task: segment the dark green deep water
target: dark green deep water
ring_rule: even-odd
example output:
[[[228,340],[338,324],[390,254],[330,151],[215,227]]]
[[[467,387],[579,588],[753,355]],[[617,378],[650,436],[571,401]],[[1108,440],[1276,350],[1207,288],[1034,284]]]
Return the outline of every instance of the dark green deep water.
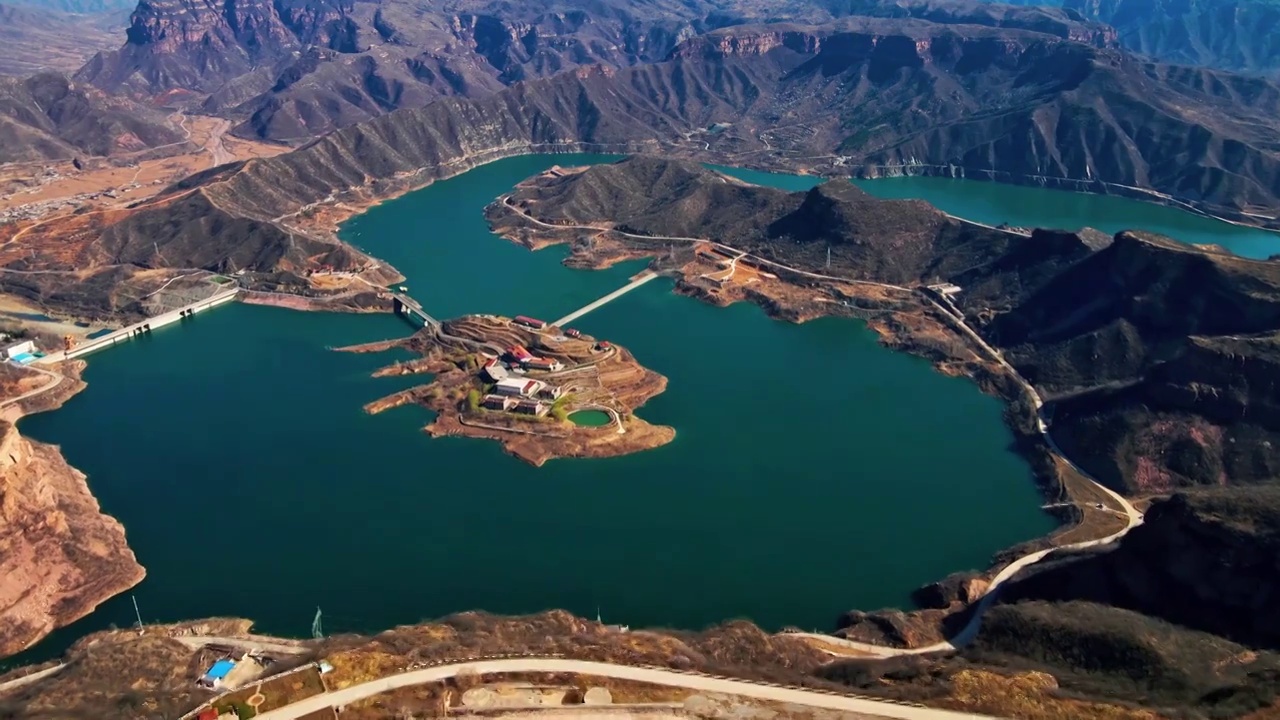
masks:
[[[999,402],[968,382],[934,373],[927,362],[881,348],[859,323],[828,318],[799,326],[773,321],[749,304],[720,309],[672,294],[660,279],[576,321],[581,330],[628,346],[641,362],[669,377],[669,389],[638,412],[643,418],[678,429],[669,446],[624,458],[554,461],[537,470],[507,456],[492,442],[464,439],[432,440],[418,431],[431,418],[426,410],[405,407],[370,418],[360,406],[421,378],[371,379],[368,373],[397,356],[337,354],[325,348],[409,333],[398,318],[300,313],[245,305],[227,306],[93,357],[85,377],[91,386],[60,410],[22,420],[23,432],[61,445],[70,463],[84,470],[105,511],[120,519],[148,576],[135,592],[145,620],[164,620],[221,615],[252,616],[264,632],[305,635],[318,604],[328,631],[374,630],[466,609],[519,613],[558,607],[623,623],[693,628],[745,616],[773,629],[788,624],[826,630],[842,610],[907,604],[910,589],[953,571],[986,566],[992,552],[1051,530],[1025,463],[1012,453]],[[379,206],[347,224],[344,237],[404,271],[411,294],[438,318],[473,312],[524,313],[552,320],[624,284],[642,262],[601,272],[566,270],[561,249],[532,253],[489,235],[480,210],[514,183],[550,165],[605,158],[522,157],[498,162]],[[88,630],[132,623],[132,605],[124,595],[40,646],[50,652]],[[1023,188],[973,182],[992,199]],[[772,176],[771,183],[803,187],[813,179]],[[987,200],[973,219],[992,222]],[[1076,223],[1108,228],[1105,216]],[[1034,224],[1010,210],[1009,223]]]

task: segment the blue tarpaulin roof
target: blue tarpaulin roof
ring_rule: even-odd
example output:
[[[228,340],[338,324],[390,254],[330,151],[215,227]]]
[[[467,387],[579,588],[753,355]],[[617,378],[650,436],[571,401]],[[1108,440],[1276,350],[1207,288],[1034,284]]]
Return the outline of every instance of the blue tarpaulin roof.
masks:
[[[212,680],[221,680],[230,672],[235,665],[235,661],[225,659],[216,661],[205,675],[206,678]]]

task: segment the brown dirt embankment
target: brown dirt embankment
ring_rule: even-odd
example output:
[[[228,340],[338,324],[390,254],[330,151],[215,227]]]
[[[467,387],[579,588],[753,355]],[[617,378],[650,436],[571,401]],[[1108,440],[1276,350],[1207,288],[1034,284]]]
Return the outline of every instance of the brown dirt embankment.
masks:
[[[771,634],[741,620],[698,631],[638,630],[626,632],[558,610],[526,616],[506,617],[470,612],[423,624],[393,628],[373,636],[345,635],[299,643],[307,652],[272,667],[277,671],[318,658],[327,659],[334,669],[324,677],[326,686],[336,690],[430,663],[506,653],[562,656],[626,664],[648,664],[735,677],[910,701],[967,712],[1042,720],[1113,718],[1117,720],[1151,720],[1156,714],[1115,704],[1080,700],[1098,693],[1080,692],[1064,680],[1062,693],[1055,677],[1017,666],[1003,667],[956,658],[915,658],[884,661],[869,659],[853,664],[831,664],[829,655],[785,634]],[[78,642],[66,655],[67,668],[0,700],[0,706],[15,720],[46,720],[51,717],[133,720],[139,716],[176,718],[209,698],[192,682],[216,656],[215,651],[193,649],[179,641],[185,636],[249,637],[247,621],[215,620],[149,627],[143,636],[127,629],[97,633]],[[647,688],[583,676],[505,675],[502,680],[539,680],[539,684],[600,685],[614,689],[614,702],[668,700],[669,688]],[[448,684],[455,692],[499,678],[463,674]]]
[[[82,473],[69,465],[56,447],[22,437],[13,423],[25,413],[54,409],[85,386],[78,378],[83,362],[64,363],[56,372],[63,377],[47,391],[7,407],[0,417],[0,578],[0,657],[18,652],[57,628],[84,617],[104,601],[142,581],[145,573],[127,544],[123,527],[113,518],[103,514]],[[3,389],[9,398],[12,392],[33,382],[15,367],[5,365]],[[37,387],[49,380],[28,370],[25,375],[36,375]]]
[[[652,425],[635,416],[635,410],[665,389],[667,378],[643,367],[626,349],[585,336],[574,338],[563,335],[558,327],[535,331],[496,316],[470,316],[447,322],[442,329],[422,331],[404,344],[421,354],[422,358],[389,366],[375,374],[433,373],[431,383],[407,389],[369,403],[365,408],[370,414],[413,402],[437,412],[437,417],[426,429],[434,438],[453,435],[497,440],[511,454],[539,467],[554,457],[611,457],[653,448],[671,441],[676,432],[670,427]],[[541,415],[520,414],[513,409],[486,409],[480,401],[493,387],[481,373],[481,367],[488,359],[503,356],[514,346],[521,346],[536,356],[557,361],[561,369],[511,374],[561,389],[559,396],[541,396]],[[568,417],[579,410],[597,410],[608,414],[613,421],[601,426],[577,425]]]

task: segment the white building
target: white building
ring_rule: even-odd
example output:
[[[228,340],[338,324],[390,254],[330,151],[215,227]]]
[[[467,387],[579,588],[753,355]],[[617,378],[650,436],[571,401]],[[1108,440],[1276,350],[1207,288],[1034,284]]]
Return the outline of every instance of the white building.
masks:
[[[20,355],[34,353],[36,348],[33,340],[23,340],[4,347],[3,351],[6,359],[12,360]]]
[[[502,395],[530,397],[536,394],[544,387],[545,383],[527,378],[512,377],[499,380],[492,389],[494,393]]]

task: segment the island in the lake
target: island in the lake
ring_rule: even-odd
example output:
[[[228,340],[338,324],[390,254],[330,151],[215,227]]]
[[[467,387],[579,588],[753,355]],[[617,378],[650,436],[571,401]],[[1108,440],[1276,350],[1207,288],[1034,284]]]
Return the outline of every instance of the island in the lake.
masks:
[[[462,436],[498,440],[510,454],[538,466],[553,458],[618,456],[662,446],[673,439],[676,431],[669,427],[649,424],[635,415],[636,409],[666,389],[666,377],[642,367],[626,348],[584,334],[571,327],[558,327],[536,318],[521,316],[512,319],[490,315],[473,315],[431,325],[404,341],[345,348],[352,351],[384,350],[397,344],[421,354],[422,358],[382,368],[376,376],[433,373],[430,384],[410,388],[369,403],[365,408],[370,414],[413,402],[435,411],[437,417],[426,429],[433,437]]]

